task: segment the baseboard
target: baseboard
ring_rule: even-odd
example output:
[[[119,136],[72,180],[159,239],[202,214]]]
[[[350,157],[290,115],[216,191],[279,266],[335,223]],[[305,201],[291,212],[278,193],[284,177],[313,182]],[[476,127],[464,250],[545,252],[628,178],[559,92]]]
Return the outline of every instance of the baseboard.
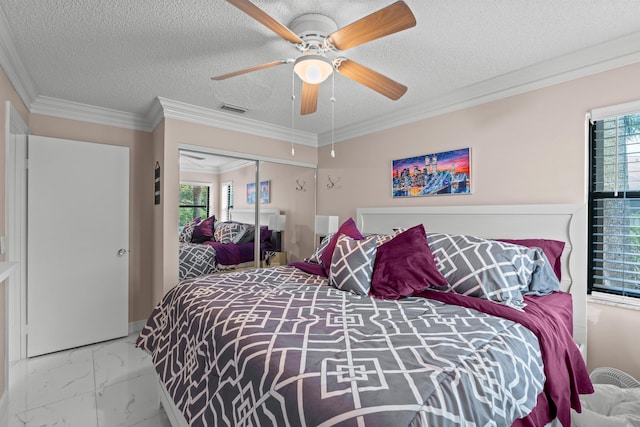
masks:
[[[8,391],[6,388],[0,398],[0,420],[3,420],[8,419]]]
[[[140,332],[143,328],[146,323],[146,320],[140,320],[140,321],[129,323],[128,328],[129,334],[132,334]]]

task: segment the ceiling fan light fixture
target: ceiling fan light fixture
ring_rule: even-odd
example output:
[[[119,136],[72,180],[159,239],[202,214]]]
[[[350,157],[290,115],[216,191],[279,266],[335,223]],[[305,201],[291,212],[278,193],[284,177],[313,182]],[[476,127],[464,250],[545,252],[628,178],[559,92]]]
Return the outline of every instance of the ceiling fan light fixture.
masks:
[[[294,62],[294,71],[305,83],[312,84],[319,84],[326,80],[333,72],[333,64],[329,59],[321,55],[310,54],[310,55],[301,56]]]

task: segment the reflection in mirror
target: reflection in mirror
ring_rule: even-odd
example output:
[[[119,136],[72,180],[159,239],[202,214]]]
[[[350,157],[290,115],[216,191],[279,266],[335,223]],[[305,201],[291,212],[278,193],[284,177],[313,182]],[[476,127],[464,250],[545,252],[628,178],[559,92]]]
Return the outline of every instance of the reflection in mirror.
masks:
[[[179,259],[180,280],[217,272],[264,266],[282,265],[309,257],[314,251],[315,181],[315,168],[271,162],[238,158],[184,150],[180,150],[180,242]],[[255,228],[257,208],[261,213],[257,218],[261,227]],[[260,255],[259,262],[254,255]],[[256,167],[260,173],[256,177]]]
[[[307,167],[260,161],[260,183],[268,183],[269,197],[269,203],[261,203],[260,207],[276,207],[280,212],[275,233],[279,237],[280,249],[276,255],[276,263],[300,261],[311,256],[314,250],[314,225],[316,196],[315,191],[315,169]],[[299,184],[304,182],[308,183],[301,188]]]

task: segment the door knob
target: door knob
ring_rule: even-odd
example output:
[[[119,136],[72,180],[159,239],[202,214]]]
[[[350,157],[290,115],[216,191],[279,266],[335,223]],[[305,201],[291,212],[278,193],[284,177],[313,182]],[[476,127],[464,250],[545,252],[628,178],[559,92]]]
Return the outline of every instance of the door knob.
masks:
[[[120,257],[124,256],[125,254],[126,256],[127,250],[123,248],[122,248],[118,250],[117,255]]]

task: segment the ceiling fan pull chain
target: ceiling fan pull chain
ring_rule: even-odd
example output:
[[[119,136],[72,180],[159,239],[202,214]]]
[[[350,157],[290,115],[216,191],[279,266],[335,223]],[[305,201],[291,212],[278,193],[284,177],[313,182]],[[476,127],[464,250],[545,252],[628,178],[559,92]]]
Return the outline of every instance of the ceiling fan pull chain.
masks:
[[[294,127],[295,121],[294,123],[295,113],[295,73],[292,69],[292,84],[291,103],[292,107],[291,110],[291,156],[295,156],[294,142],[295,132]]]
[[[332,108],[332,136],[331,134],[332,142],[331,157],[335,159],[335,103],[336,99],[335,98],[335,73],[332,73],[332,95],[330,99]]]

